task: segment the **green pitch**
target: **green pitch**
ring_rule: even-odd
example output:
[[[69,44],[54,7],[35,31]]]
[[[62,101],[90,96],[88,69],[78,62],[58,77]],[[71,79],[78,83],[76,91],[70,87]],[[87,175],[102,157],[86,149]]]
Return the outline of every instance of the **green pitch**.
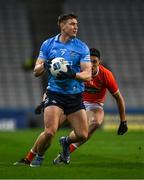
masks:
[[[27,151],[29,150],[33,143],[36,138],[41,131],[39,130],[24,130],[26,131],[4,132],[0,132],[0,178],[3,179],[144,179],[144,131],[136,132],[129,132],[123,136],[117,136],[115,131],[108,132],[100,130],[98,130],[90,140],[71,155],[71,163],[68,165],[54,166],[52,163],[53,158],[55,157],[60,150],[58,140],[60,136],[68,134],[68,131],[64,130],[60,130],[55,137],[52,145],[45,155],[45,159],[42,167],[36,168],[32,168],[28,166],[13,166],[14,162],[24,156]]]

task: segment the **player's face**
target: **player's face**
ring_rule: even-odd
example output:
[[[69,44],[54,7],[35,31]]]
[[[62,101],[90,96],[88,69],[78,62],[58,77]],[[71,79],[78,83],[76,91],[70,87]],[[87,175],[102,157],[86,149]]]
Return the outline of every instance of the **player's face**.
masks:
[[[63,34],[64,34],[70,37],[76,37],[78,30],[78,23],[76,19],[69,19],[63,23],[62,24],[61,29]]]
[[[92,65],[92,71],[95,72],[97,71],[97,67],[98,67],[100,63],[100,59],[98,57],[94,56],[90,56],[91,61]]]

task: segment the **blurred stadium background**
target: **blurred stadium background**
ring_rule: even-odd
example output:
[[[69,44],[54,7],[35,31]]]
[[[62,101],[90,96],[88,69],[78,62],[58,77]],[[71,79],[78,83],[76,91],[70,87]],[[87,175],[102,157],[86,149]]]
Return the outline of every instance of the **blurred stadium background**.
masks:
[[[127,118],[129,126],[129,129],[144,129],[144,74],[143,76],[144,68],[144,10],[144,0],[127,0],[123,1],[119,0],[91,0],[89,1],[77,0],[5,0],[0,0],[0,130],[13,130],[23,128],[42,127],[42,116],[34,115],[34,109],[40,101],[46,85],[46,78],[34,78],[32,72],[32,68],[38,54],[41,43],[46,39],[58,33],[57,22],[57,18],[61,13],[74,12],[79,16],[79,32],[78,37],[87,43],[89,47],[95,47],[101,50],[104,65],[105,64],[115,75],[120,89],[125,99],[126,103]],[[115,102],[109,94],[105,106],[105,122],[103,128],[107,129],[116,127],[119,119]]]

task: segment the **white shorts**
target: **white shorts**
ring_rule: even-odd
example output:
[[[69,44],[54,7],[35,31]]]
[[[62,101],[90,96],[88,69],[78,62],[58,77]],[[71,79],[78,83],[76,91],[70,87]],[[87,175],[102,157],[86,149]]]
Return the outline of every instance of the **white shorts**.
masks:
[[[103,105],[105,104],[101,103],[90,103],[86,101],[84,101],[84,103],[86,110],[90,111],[89,110],[99,109],[99,108],[103,110]]]
[[[84,101],[84,103],[87,113],[88,119],[88,123],[89,125],[94,124],[95,124],[96,121],[98,121],[98,119],[95,119],[95,115],[94,114],[96,113],[92,112],[98,109],[101,109],[103,112],[103,105],[105,104],[100,103],[102,104],[98,103],[91,103]],[[103,120],[104,119],[100,120],[103,121]]]

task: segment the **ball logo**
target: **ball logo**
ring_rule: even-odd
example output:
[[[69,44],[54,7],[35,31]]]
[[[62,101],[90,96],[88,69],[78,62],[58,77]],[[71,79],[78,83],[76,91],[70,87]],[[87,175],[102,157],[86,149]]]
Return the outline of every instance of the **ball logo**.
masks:
[[[67,66],[69,63],[62,57],[56,57],[58,58],[54,58],[52,61],[50,71],[52,75],[56,77],[57,75],[60,71],[65,72],[67,72]]]
[[[57,62],[53,64],[53,69],[55,70],[59,70],[61,67],[59,62]]]

